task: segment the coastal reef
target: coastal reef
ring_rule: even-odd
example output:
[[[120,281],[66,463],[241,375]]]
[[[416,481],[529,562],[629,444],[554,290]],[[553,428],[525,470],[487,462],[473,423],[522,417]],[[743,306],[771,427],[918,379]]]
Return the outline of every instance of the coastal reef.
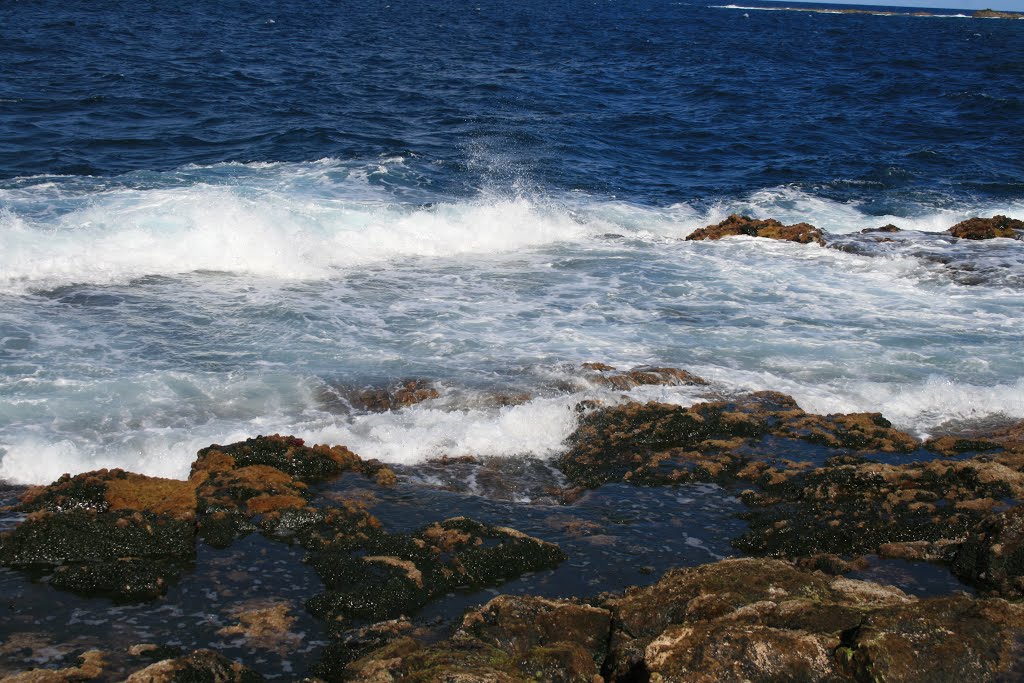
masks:
[[[814,226],[803,222],[787,226],[775,219],[755,219],[745,215],[732,214],[723,221],[693,231],[684,239],[688,241],[717,240],[732,236],[748,236],[807,244],[811,243],[852,251],[858,251],[855,244],[851,245],[844,239],[833,245],[833,236]],[[1024,235],[1024,221],[1013,219],[1003,215],[996,215],[990,218],[975,217],[960,222],[941,233],[922,232],[918,234],[936,236],[951,236],[959,239],[976,240],[987,240],[997,238],[1021,239]],[[905,231],[892,223],[881,227],[862,230],[861,234],[869,235],[877,233],[903,233],[915,231]],[[873,242],[893,242],[890,237],[874,237]]]
[[[208,641],[182,648],[178,640],[54,646],[42,633],[12,631],[0,643],[0,657],[23,652],[49,666],[13,672],[1,681],[254,681],[282,676],[268,661],[300,671],[307,681],[543,681],[629,683],[640,681],[1024,681],[1024,422],[921,439],[899,429],[879,413],[813,414],[787,395],[769,391],[717,395],[712,383],[677,367],[641,367],[623,371],[597,361],[578,368],[578,380],[612,393],[576,405],[577,427],[550,465],[517,470],[550,477],[547,522],[518,531],[514,502],[500,509],[471,504],[471,493],[445,493],[434,475],[454,466],[464,476],[516,477],[515,468],[493,473],[485,461],[466,457],[396,470],[337,445],[308,445],[298,437],[274,435],[200,449],[187,480],[160,479],[118,470],[97,470],[26,489],[4,514],[15,520],[0,536],[0,563],[54,593],[86,598],[74,614],[168,601],[177,584],[222,565],[254,588],[226,602]],[[641,585],[594,591],[581,583],[546,581],[567,561],[580,568],[633,556],[642,563],[650,548],[615,545],[613,509],[587,519],[578,510],[593,492],[616,487],[623,502],[635,491],[686,491],[703,485],[734,499],[740,520],[729,535],[735,557],[643,569]],[[916,593],[887,583],[880,570],[918,566],[944,574],[947,588]],[[626,392],[645,386],[677,387],[713,397],[690,405],[633,401]],[[251,577],[252,552],[267,558],[260,567],[294,564],[314,582],[297,593],[284,581]],[[686,524],[670,513],[654,535],[683,534]],[[226,656],[232,646],[263,655]],[[542,538],[544,529],[561,534],[557,543]],[[694,499],[672,494],[677,508]],[[461,508],[489,512],[478,520]]]
[[[756,220],[749,217],[734,214],[718,224],[699,229],[687,236],[685,240],[717,240],[730,236],[742,235],[795,242],[804,244],[811,243],[824,244],[821,230],[807,223],[800,223],[787,226],[774,219]]]
[[[893,587],[803,570],[783,560],[737,559],[668,572],[654,585],[586,602],[500,595],[482,607],[468,612],[454,635],[443,642],[428,644],[406,635],[349,664],[344,673],[349,681],[553,681],[578,683],[644,681],[712,682],[771,681],[944,681],[1016,680],[1024,674],[1024,606],[997,599],[978,599],[963,595],[919,600]]]

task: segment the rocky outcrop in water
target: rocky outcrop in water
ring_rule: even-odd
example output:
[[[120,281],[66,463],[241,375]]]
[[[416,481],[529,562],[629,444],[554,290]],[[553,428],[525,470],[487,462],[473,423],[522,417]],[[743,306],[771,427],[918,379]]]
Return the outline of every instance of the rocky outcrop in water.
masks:
[[[139,601],[153,599],[198,562],[197,543],[234,552],[251,533],[263,548],[292,548],[274,561],[306,566],[314,587],[297,600],[267,583],[266,592],[228,605],[213,633],[267,651],[288,653],[304,640],[296,631],[303,605],[325,628],[328,645],[302,666],[325,681],[732,681],[1015,680],[1024,676],[1024,511],[1024,423],[977,433],[946,434],[922,443],[875,413],[814,415],[782,393],[760,392],[685,407],[663,403],[580,404],[580,421],[558,465],[573,487],[596,487],[610,483],[658,486],[714,481],[745,504],[746,531],[735,528],[734,548],[753,557],[672,570],[651,586],[584,598],[586,587],[557,594],[578,597],[500,596],[466,613],[455,631],[439,632],[413,620],[434,601],[497,586],[569,560],[560,547],[509,527],[449,514],[447,502],[411,524],[388,519],[372,502],[382,495],[408,496],[393,471],[339,446],[307,446],[301,439],[275,435],[201,449],[186,482],[108,470],[82,474],[26,491],[16,509],[21,523],[0,536],[0,562],[80,595]],[[17,682],[104,679],[259,681],[257,672],[218,654],[145,645],[124,651],[69,650],[51,670],[16,673]],[[868,571],[880,558],[941,562],[986,598],[955,594],[921,600],[888,586],[845,578],[843,574]],[[680,369],[653,367],[621,371],[593,362],[584,366],[582,380],[624,391],[643,384],[700,387],[705,381]],[[672,503],[667,508],[666,534],[686,531]],[[582,518],[575,522],[602,535],[602,524]],[[572,557],[579,564],[610,555]],[[645,546],[623,550],[642,559]],[[625,502],[635,490],[619,485]],[[495,470],[490,476],[514,476],[511,470]]]
[[[998,215],[987,219],[975,217],[961,222],[947,230],[948,234],[961,239],[982,240],[1000,237],[1007,238],[1017,238],[1024,229],[1024,221],[1012,219],[1002,215]]]
[[[983,9],[977,10],[972,14],[972,18],[978,18],[989,19],[993,18],[1000,19],[1024,19],[1024,13],[997,11],[989,9]]]
[[[411,379],[403,381],[396,386],[383,388],[379,387],[369,388],[351,392],[348,396],[351,403],[355,408],[372,412],[385,412],[403,408],[420,403],[427,400],[439,397],[440,393],[428,380],[420,379]]]
[[[757,453],[767,437],[818,444],[828,448],[854,451],[911,452],[920,446],[915,438],[894,428],[880,414],[813,415],[802,410],[791,397],[773,392],[756,392],[731,401],[700,403],[687,408],[676,405],[656,403],[632,403],[596,410],[585,415],[576,431],[569,438],[570,448],[558,461],[559,467],[574,484],[592,487],[616,480],[648,485],[743,478],[755,480],[765,472],[766,460]],[[808,466],[780,456],[786,449],[773,444],[761,449],[774,462],[799,468]]]
[[[717,240],[730,236],[742,235],[803,243],[815,243],[823,245],[825,241],[821,230],[807,223],[800,223],[787,226],[774,219],[759,220],[736,214],[732,214],[725,220],[716,225],[712,225],[696,230],[685,238],[689,241],[696,240]]]
[[[736,681],[1005,681],[1024,674],[1024,607],[1001,600],[977,600],[964,595],[918,600],[893,587],[806,571],[780,560],[738,559],[669,572],[654,585],[587,603],[503,595],[465,616],[461,627],[451,639],[431,645],[402,637],[348,665],[344,677],[348,680],[383,681],[508,681],[621,682],[646,680],[702,683]]]
[[[1017,599],[1024,599],[1024,505],[1018,505],[1011,509],[989,516],[971,530],[964,541],[956,547],[952,561],[953,571],[967,581],[991,593]]]
[[[763,391],[729,402],[700,403],[690,407],[653,403],[632,403],[595,410],[584,416],[558,466],[575,485],[592,487],[619,480],[641,485],[681,484],[696,481],[753,484],[741,497],[747,508],[748,531],[732,542],[737,549],[749,554],[807,558],[827,554],[849,558],[870,552],[898,558],[954,563],[963,579],[1011,597],[1018,595],[1024,566],[1019,512],[1007,511],[1012,501],[1024,499],[1024,440],[1020,426],[982,437],[949,435],[921,444],[877,414],[815,415],[806,413],[788,396]],[[912,462],[896,461],[912,453]]]
[[[308,611],[325,621],[337,641],[332,647],[333,661],[346,661],[359,655],[365,647],[351,645],[343,636],[360,625],[412,614],[431,601],[456,589],[492,587],[525,573],[555,567],[566,558],[558,547],[509,528],[457,517],[432,522],[411,533],[391,533],[356,500],[319,497],[313,485],[345,473],[366,477],[383,486],[393,484],[395,474],[375,461],[364,461],[343,446],[306,446],[301,439],[275,435],[201,449],[187,481],[156,479],[112,469],[63,478],[51,485],[28,491],[18,509],[29,516],[11,532],[0,536],[0,564],[49,575],[51,585],[88,596],[105,595],[124,601],[151,600],[165,592],[168,584],[195,562],[197,538],[216,548],[228,548],[238,537],[257,532],[273,541],[299,545],[308,552],[305,560],[323,581],[325,591],[307,602]],[[209,660],[212,653],[157,663],[131,680],[250,680],[243,668]],[[285,617],[273,606],[238,614],[238,633],[254,637]]]

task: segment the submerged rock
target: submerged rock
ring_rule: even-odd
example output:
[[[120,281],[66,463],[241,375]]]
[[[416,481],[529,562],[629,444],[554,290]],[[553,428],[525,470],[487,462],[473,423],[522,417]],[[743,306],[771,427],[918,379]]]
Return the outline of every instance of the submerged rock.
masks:
[[[607,386],[621,391],[625,391],[644,385],[687,386],[698,385],[707,385],[707,381],[684,370],[668,367],[655,367],[643,366],[627,371],[617,371],[615,367],[600,363],[583,363],[582,368],[587,372],[583,375],[586,380],[597,385]]]
[[[104,652],[97,650],[90,650],[80,655],[78,665],[55,670],[47,669],[33,669],[0,679],[4,683],[68,683],[72,681],[86,681],[96,679],[103,675],[106,664]]]
[[[787,226],[774,219],[757,220],[746,216],[734,214],[718,224],[699,229],[687,236],[685,240],[718,240],[728,236],[743,235],[795,242],[806,244],[812,242],[821,245],[825,244],[822,231],[812,225],[805,223],[799,223]]]
[[[991,218],[973,218],[960,222],[945,232],[960,239],[982,240],[1000,237],[1009,238],[1019,238],[1019,231],[1024,231],[1024,221],[1013,219],[1003,215],[997,215]]]
[[[376,387],[351,392],[347,396],[351,405],[355,408],[372,412],[384,412],[400,409],[439,397],[440,393],[429,380],[421,379],[410,379],[403,381],[396,386],[384,388]]]

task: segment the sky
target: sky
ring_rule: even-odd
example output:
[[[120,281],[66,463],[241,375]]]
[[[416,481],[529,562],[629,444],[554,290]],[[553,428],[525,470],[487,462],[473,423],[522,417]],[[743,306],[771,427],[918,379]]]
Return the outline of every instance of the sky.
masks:
[[[798,1],[828,4],[863,4],[867,5],[909,7],[934,8],[949,8],[974,10],[987,8],[996,10],[1015,11],[1024,11],[1024,0],[901,0],[897,1],[875,0],[868,2],[864,0],[796,0]],[[785,2],[788,0],[768,0],[775,2]]]

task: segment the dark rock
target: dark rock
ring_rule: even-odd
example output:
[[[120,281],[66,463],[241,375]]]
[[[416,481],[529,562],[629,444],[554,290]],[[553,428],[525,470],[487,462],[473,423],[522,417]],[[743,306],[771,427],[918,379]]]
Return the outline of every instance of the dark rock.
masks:
[[[617,371],[611,366],[599,363],[586,363],[581,366],[588,371],[583,377],[591,383],[610,387],[621,391],[625,391],[643,385],[662,385],[673,386],[706,385],[706,380],[681,369],[666,367],[640,367],[627,371]]]
[[[837,459],[820,468],[798,473],[778,483],[765,485],[763,493],[745,492],[743,499],[752,509],[743,515],[749,522],[750,530],[734,542],[735,547],[749,553],[795,557],[820,553],[859,554],[877,552],[882,545],[924,541],[932,543],[962,537],[984,516],[1001,505],[1000,501],[1018,492],[1002,475],[1010,470],[1002,463],[976,459],[891,465],[862,461]]]
[[[1009,218],[1001,214],[987,219],[975,217],[956,224],[946,232],[953,236],[961,239],[982,240],[1000,237],[1011,238],[1018,238],[1018,231],[1024,231],[1024,221]]]
[[[174,579],[194,562],[194,523],[147,512],[130,511],[101,513],[81,508],[72,508],[65,512],[38,512],[31,515],[15,529],[0,538],[0,564],[36,571],[53,571],[52,585],[86,595],[106,595],[123,600],[151,599],[165,592],[168,582]]]
[[[791,397],[771,392],[757,392],[733,401],[702,403],[686,408],[675,405],[655,403],[632,403],[594,410],[583,417],[577,429],[569,438],[570,450],[559,459],[558,466],[574,484],[595,487],[607,482],[624,480],[649,485],[695,481],[723,481],[739,478],[757,482],[766,476],[770,479],[778,473],[763,464],[755,464],[758,440],[770,436],[808,442],[846,451],[910,452],[919,446],[914,438],[894,428],[879,414],[815,415],[803,412]],[[783,470],[794,463],[781,463]]]
[[[215,444],[200,450],[191,471],[193,477],[203,471],[212,472],[258,466],[272,467],[289,476],[306,483],[317,482],[350,470],[359,470],[364,462],[355,454],[343,446],[330,446],[322,445],[306,446],[303,440],[290,436],[275,435],[261,436],[225,446]]]
[[[323,541],[331,534],[322,534],[320,543],[308,543],[307,547],[320,547],[310,555],[310,561],[329,591],[312,599],[307,606],[313,614],[339,626],[353,620],[373,621],[411,614],[436,597],[459,587],[479,588],[500,584],[525,572],[555,567],[566,557],[557,546],[528,536],[512,529],[487,525],[465,518],[455,518],[430,525],[409,537],[370,529],[359,535],[335,533],[331,540]]]
[[[745,216],[734,214],[717,225],[711,225],[697,230],[687,236],[685,240],[717,240],[727,236],[742,235],[803,243],[816,243],[823,246],[825,242],[821,230],[804,222],[787,226],[774,219],[758,220]]]
[[[891,587],[801,571],[789,563],[773,560],[742,559],[669,572],[655,586],[633,590],[604,604],[613,613],[614,624],[606,680],[729,681],[957,680],[962,681],[995,680],[1019,667],[1024,631],[1024,608],[998,600],[977,600],[964,596],[916,600]]]
[[[874,228],[867,228],[860,231],[862,234],[879,233],[892,233],[901,232],[901,229],[896,226],[892,224],[888,224],[882,227]]]
[[[353,392],[348,397],[353,407],[373,412],[385,412],[399,409],[420,403],[440,396],[439,391],[433,387],[430,381],[422,379],[412,379],[401,382],[398,386],[386,388],[371,388]]]
[[[955,573],[965,580],[979,586],[988,591],[1010,598],[1019,599],[1024,597],[1024,506],[1019,505],[1011,509],[984,519],[968,536],[955,555],[952,565]]]
[[[924,443],[924,448],[948,457],[971,452],[983,452],[1000,450],[1003,446],[989,439],[963,437],[952,435],[946,435],[941,437],[933,438]]]
[[[160,661],[134,673],[125,679],[125,683],[253,683],[265,680],[261,675],[247,667],[210,650],[196,650],[190,654],[182,657]]]

